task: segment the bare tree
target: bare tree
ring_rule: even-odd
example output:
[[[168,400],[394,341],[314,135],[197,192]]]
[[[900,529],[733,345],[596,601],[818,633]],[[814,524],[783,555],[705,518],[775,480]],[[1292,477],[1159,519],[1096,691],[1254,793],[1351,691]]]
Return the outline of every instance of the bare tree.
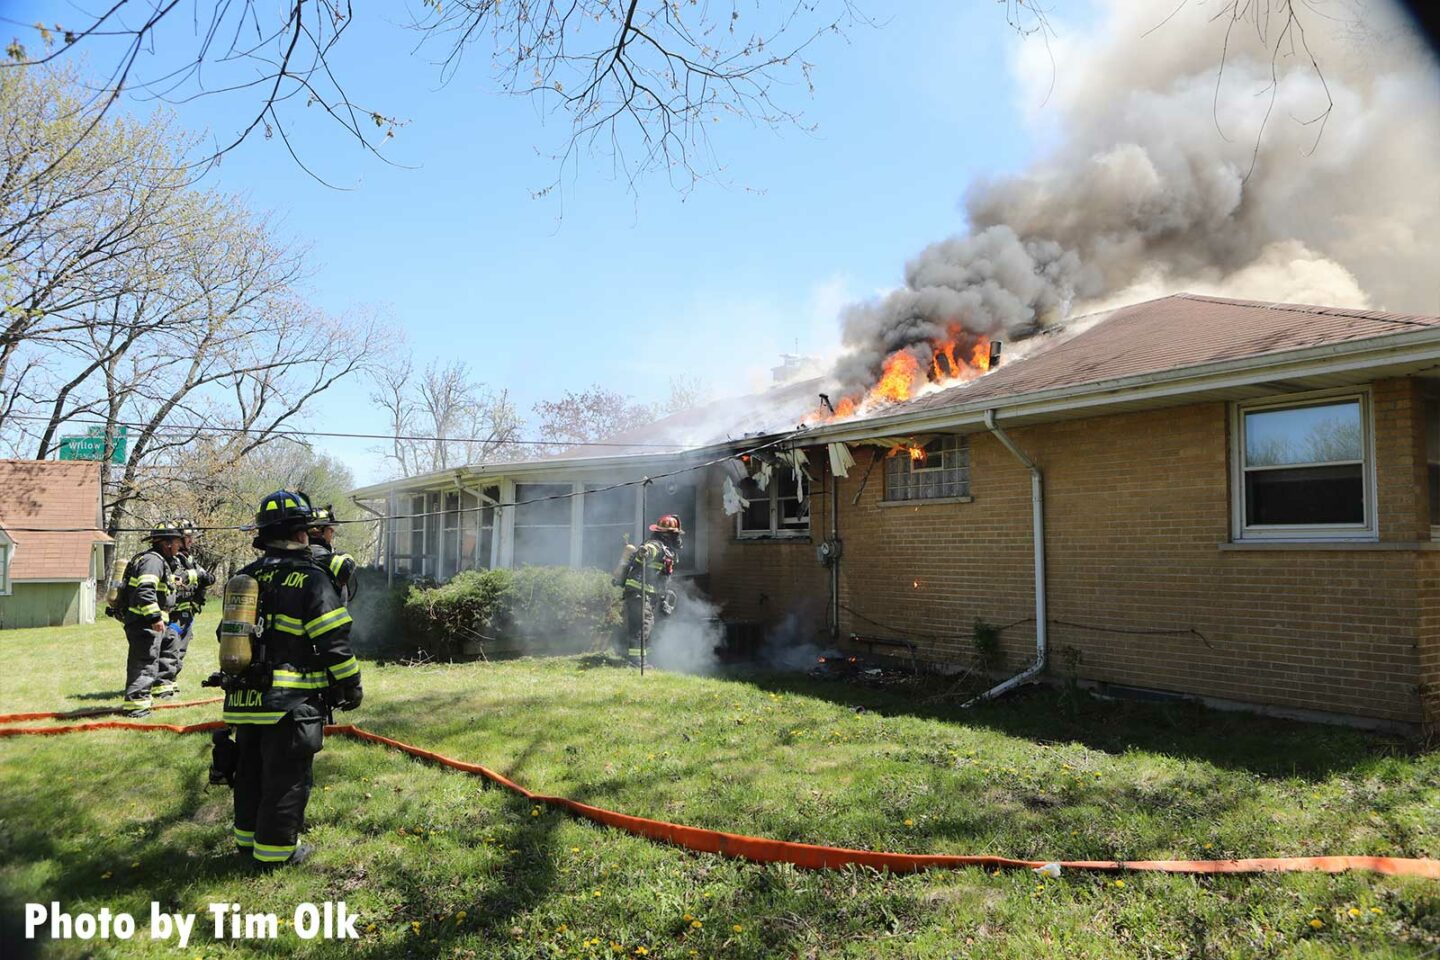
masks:
[[[654,0],[579,0],[558,4],[545,0],[425,0],[408,26],[420,36],[422,48],[438,48],[440,76],[448,82],[468,55],[489,59],[495,85],[505,93],[535,98],[542,108],[568,117],[568,135],[555,152],[561,174],[583,151],[601,155],[631,187],[641,174],[661,170],[685,188],[718,167],[709,139],[709,127],[726,117],[773,125],[799,124],[800,113],[776,95],[783,87],[811,85],[806,50],[826,34],[838,34],[861,19],[849,0],[793,0],[715,5]],[[291,138],[296,114],[317,105],[345,133],[375,153],[402,124],[391,112],[351,101],[334,54],[357,15],[349,0],[283,0],[277,5],[211,0],[183,8],[174,0],[108,0],[97,14],[76,14],[72,22],[34,25],[24,40],[17,36],[7,49],[12,63],[26,65],[51,63],[101,37],[120,48],[94,102],[104,112],[125,89],[160,101],[183,102],[203,96],[222,96],[242,105],[240,128],[212,143],[200,161],[216,159],[251,136],[276,137],[304,167]],[[174,28],[188,12],[195,20],[188,31]]]
[[[277,238],[273,225],[234,197],[194,190],[178,176],[169,122],[104,118],[82,150],[62,160],[36,181],[27,171],[46,162],[44,150],[60,150],[74,116],[54,116],[44,104],[75,101],[74,76],[0,72],[0,95],[27,106],[0,135],[10,165],[0,177],[0,200],[26,224],[0,241],[0,275],[5,281],[5,323],[0,338],[0,386],[4,386],[0,439],[13,451],[42,459],[57,452],[62,435],[77,424],[102,426],[105,437],[107,526],[113,531],[145,513],[148,501],[166,496],[168,477],[186,450],[205,441],[218,471],[228,470],[277,436],[316,395],[364,368],[386,334],[374,321],[340,321],[310,307],[296,290],[305,273],[305,252]],[[128,454],[122,467],[109,463],[122,426],[128,428]],[[224,441],[207,440],[218,429]]]
[[[624,433],[637,430],[667,415],[696,406],[703,396],[703,388],[696,380],[671,379],[669,395],[665,401],[650,404],[634,401],[631,397],[596,384],[582,391],[568,390],[558,400],[538,402],[533,409],[539,418],[540,437],[552,444],[551,450],[559,450],[571,445],[600,443]]]
[[[457,360],[443,366],[433,361],[421,374],[415,371],[412,359],[408,356],[400,363],[389,363],[374,373],[371,400],[383,411],[392,440],[380,451],[397,476],[412,476],[462,465],[494,461],[524,455],[517,441],[523,424],[505,391],[493,392],[474,380],[467,364]]]

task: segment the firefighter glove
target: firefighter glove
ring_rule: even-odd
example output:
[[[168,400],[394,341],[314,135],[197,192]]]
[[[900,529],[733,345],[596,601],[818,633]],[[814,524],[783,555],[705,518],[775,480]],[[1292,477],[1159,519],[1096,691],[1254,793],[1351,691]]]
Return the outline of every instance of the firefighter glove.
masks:
[[[676,609],[678,599],[676,594],[673,590],[666,592],[659,605],[659,610],[662,615],[668,616],[673,615]]]
[[[335,692],[335,706],[344,711],[350,711],[359,707],[363,699],[363,688],[359,681],[338,687]]]

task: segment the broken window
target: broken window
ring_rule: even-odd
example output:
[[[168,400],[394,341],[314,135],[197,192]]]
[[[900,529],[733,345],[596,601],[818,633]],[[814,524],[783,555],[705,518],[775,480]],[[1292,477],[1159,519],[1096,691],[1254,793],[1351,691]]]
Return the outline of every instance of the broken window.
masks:
[[[736,484],[740,496],[749,502],[737,516],[737,535],[742,538],[803,537],[810,534],[810,491],[801,489],[793,468],[785,465],[777,465],[771,474],[768,486],[762,490],[756,478],[748,477]]]
[[[942,435],[932,440],[916,453],[903,448],[887,457],[885,465],[885,501],[903,501],[963,498],[970,496],[970,480],[968,439],[964,436]]]
[[[1375,524],[1370,503],[1368,394],[1322,398],[1304,403],[1243,404],[1236,411],[1236,460],[1238,467],[1238,527],[1241,538],[1372,538]]]

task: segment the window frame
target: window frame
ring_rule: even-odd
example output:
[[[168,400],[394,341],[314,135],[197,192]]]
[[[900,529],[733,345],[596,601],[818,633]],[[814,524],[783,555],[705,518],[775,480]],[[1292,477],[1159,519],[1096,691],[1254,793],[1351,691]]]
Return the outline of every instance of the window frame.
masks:
[[[769,530],[746,530],[741,525],[746,511],[742,510],[735,515],[736,540],[767,541],[778,540],[801,541],[809,540],[812,536],[813,512],[807,508],[805,528],[781,526],[780,521],[780,488],[779,477],[781,470],[793,473],[793,467],[786,464],[772,473],[770,482],[763,492],[768,499],[769,509]],[[813,481],[805,501],[810,504],[815,493]]]
[[[14,554],[14,542],[4,533],[0,530],[0,596],[13,596],[12,575],[12,569]]]
[[[1371,388],[1367,386],[1289,394],[1254,400],[1233,402],[1230,406],[1230,439],[1231,519],[1232,541],[1240,542],[1373,542],[1379,539],[1375,446],[1375,430]],[[1357,524],[1335,523],[1320,524],[1248,525],[1246,519],[1245,415],[1249,413],[1286,410],[1328,405],[1355,400],[1359,405],[1362,445],[1361,475],[1364,521]],[[1294,464],[1280,467],[1286,469],[1303,468],[1320,464]]]

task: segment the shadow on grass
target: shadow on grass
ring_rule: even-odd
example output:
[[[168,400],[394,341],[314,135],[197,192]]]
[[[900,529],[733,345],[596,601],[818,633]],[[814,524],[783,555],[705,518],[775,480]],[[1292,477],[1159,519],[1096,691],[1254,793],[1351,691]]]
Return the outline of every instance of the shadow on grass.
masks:
[[[124,695],[123,689],[116,690],[66,695],[66,700],[85,701],[105,701],[118,702]]]
[[[1245,771],[1261,777],[1321,780],[1382,756],[1415,753],[1416,745],[1400,738],[1353,729],[1213,710],[1194,703],[1164,704],[1100,700],[1083,693],[1077,695],[1036,687],[1022,689],[999,700],[962,710],[960,697],[945,697],[949,684],[943,680],[901,688],[874,688],[850,681],[819,679],[792,673],[751,672],[732,678],[766,691],[813,697],[853,709],[860,708],[882,715],[913,717],[984,729],[1040,743],[1080,743],[1091,749],[1118,755],[1132,749],[1206,762],[1223,769]]]

